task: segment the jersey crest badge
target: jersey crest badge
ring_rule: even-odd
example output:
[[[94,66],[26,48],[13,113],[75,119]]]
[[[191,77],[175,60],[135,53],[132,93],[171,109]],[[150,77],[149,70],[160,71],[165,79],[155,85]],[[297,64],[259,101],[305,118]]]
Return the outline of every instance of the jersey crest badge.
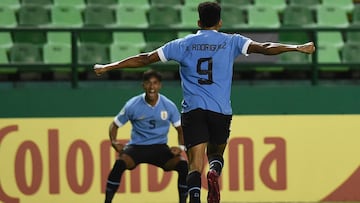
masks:
[[[162,120],[166,120],[168,118],[168,114],[167,111],[161,111],[161,118]]]

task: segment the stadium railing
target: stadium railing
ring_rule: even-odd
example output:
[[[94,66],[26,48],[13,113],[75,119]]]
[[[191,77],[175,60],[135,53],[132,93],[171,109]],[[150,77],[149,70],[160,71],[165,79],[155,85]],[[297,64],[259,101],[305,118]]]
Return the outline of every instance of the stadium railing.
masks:
[[[79,80],[78,75],[79,67],[85,67],[91,70],[93,64],[85,63],[78,63],[78,50],[79,34],[82,33],[99,32],[99,28],[86,27],[84,28],[34,28],[22,27],[20,28],[0,28],[0,32],[8,32],[8,33],[25,31],[48,32],[67,32],[71,34],[71,63],[4,63],[0,64],[0,68],[5,67],[9,68],[28,67],[33,70],[35,69],[40,71],[49,68],[57,68],[70,67],[71,71],[71,86],[77,89]],[[311,55],[311,63],[296,63],[252,62],[235,63],[234,67],[235,71],[241,68],[249,68],[261,66],[304,67],[310,67],[311,73],[311,85],[317,85],[319,80],[318,75],[319,67],[336,67],[340,65],[350,67],[360,67],[359,63],[351,63],[347,62],[335,63],[318,63],[318,53],[316,52]],[[288,28],[252,28],[230,29],[222,29],[223,32],[247,34],[245,33],[269,33],[292,32],[305,32],[310,36],[310,40],[314,42],[316,47],[318,41],[316,32],[332,32],[336,31],[341,32],[351,32],[360,31],[360,27],[332,28],[296,28],[290,27]],[[102,32],[163,32],[169,30],[180,32],[195,32],[197,29],[177,28],[101,28]],[[174,66],[174,64],[168,64],[156,63],[151,66],[160,69],[169,69],[169,66]]]

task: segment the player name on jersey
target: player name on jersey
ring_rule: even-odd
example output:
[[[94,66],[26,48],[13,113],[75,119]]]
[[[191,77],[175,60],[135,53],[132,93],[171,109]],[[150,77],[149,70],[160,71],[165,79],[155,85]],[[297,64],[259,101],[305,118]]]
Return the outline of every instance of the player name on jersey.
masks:
[[[226,47],[226,42],[225,42],[221,44],[192,44],[186,48],[194,51],[216,51],[220,49],[225,49]]]

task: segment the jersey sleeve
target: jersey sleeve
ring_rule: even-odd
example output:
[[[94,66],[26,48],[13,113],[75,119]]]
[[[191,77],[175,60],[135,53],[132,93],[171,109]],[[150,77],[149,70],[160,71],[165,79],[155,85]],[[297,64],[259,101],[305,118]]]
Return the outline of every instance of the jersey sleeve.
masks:
[[[129,119],[129,104],[127,103],[120,111],[115,117],[114,120],[115,124],[119,127],[123,126],[125,124],[129,121],[130,117]]]
[[[245,55],[246,56],[248,55],[247,52],[249,46],[252,41],[251,39],[243,36],[239,34],[235,34],[235,39],[236,37],[235,43],[236,41],[236,46],[238,49],[238,53],[241,54]]]
[[[181,39],[176,39],[178,40],[174,40],[167,43],[158,49],[157,50],[159,57],[162,62],[171,61],[169,60],[181,61],[181,60],[183,56],[183,49],[181,45]]]
[[[177,127],[181,125],[181,121],[180,114],[176,106],[173,102],[170,101],[169,104],[170,102],[170,116],[171,114],[170,119],[170,121],[174,127]]]

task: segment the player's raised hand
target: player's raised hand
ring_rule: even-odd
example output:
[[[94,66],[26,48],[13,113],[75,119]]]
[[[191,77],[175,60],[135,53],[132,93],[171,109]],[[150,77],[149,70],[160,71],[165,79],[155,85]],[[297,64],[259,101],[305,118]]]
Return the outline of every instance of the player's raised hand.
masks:
[[[105,65],[96,64],[95,64],[93,68],[94,71],[97,76],[100,76],[107,71],[105,69],[104,66]]]
[[[297,46],[297,50],[301,52],[310,54],[314,52],[315,51],[315,47],[313,42],[310,42],[300,45]]]

